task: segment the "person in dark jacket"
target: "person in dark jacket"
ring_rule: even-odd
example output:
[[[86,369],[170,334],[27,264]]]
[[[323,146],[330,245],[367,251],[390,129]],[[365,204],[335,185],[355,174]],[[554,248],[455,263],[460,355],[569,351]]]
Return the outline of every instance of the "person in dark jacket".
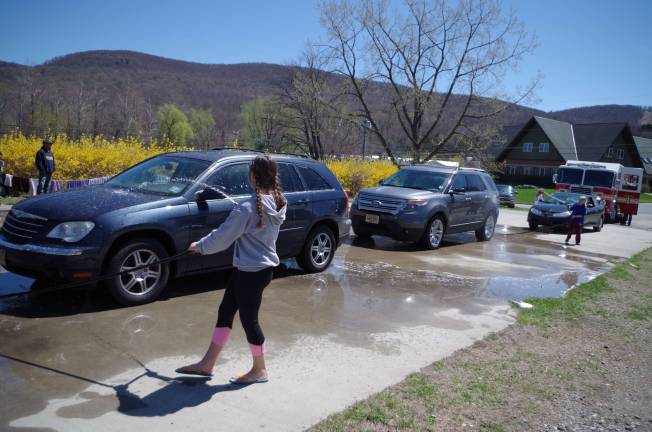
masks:
[[[42,141],[42,148],[36,153],[35,164],[38,171],[39,179],[37,191],[37,194],[47,193],[49,188],[51,179],[55,169],[55,163],[54,156],[51,149],[53,142],[47,139]]]
[[[574,233],[575,235],[576,245],[579,245],[581,240],[581,235],[583,228],[584,222],[584,218],[587,213],[586,200],[587,202],[586,196],[581,196],[578,202],[570,206],[569,210],[571,213],[571,220],[568,233],[565,242],[568,246],[570,238]]]

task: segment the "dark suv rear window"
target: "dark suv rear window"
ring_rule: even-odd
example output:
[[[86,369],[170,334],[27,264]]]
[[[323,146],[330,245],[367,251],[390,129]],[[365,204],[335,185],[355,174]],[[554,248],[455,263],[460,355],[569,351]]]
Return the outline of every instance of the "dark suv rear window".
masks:
[[[312,169],[307,167],[301,166],[297,166],[298,169],[307,186],[308,189],[313,191],[318,190],[327,190],[332,188],[319,174]]]
[[[289,165],[285,163],[279,163],[279,176],[281,187],[283,192],[295,192],[304,190],[302,183],[293,166]]]

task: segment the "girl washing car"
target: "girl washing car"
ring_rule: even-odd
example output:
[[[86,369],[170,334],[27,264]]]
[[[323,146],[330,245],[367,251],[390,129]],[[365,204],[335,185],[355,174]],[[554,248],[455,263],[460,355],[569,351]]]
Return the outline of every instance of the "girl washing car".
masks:
[[[263,290],[272,280],[273,268],[280,263],[275,246],[281,224],[285,220],[287,201],[281,192],[277,171],[277,164],[269,156],[258,156],[251,163],[249,173],[249,181],[255,193],[251,198],[234,208],[227,219],[222,225],[200,240],[190,245],[190,252],[206,255],[216,253],[226,249],[235,242],[233,258],[233,265],[236,269],[227,287],[219,307],[217,323],[208,350],[199,362],[177,369],[177,373],[211,376],[216,360],[228,340],[236,311],[239,311],[240,319],[250,345],[253,361],[252,369],[242,376],[230,378],[233,384],[247,384],[267,382],[268,378],[264,359],[265,347],[265,338],[258,320],[258,314],[262,299]]]

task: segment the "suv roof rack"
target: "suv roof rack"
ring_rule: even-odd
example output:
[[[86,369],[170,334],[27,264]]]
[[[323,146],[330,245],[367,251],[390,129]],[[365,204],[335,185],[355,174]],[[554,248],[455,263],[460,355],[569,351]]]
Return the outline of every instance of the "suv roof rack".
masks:
[[[233,148],[227,147],[215,147],[210,149],[212,150],[210,151],[237,151],[248,152],[261,153],[265,153],[265,152],[261,150],[251,149]]]
[[[476,171],[479,172],[486,172],[485,170],[480,168],[466,167],[459,167],[458,170]]]
[[[236,151],[257,153],[264,154],[268,153],[267,151],[254,149],[240,148],[219,147],[211,148],[211,151],[231,151],[238,152]],[[293,153],[283,152],[272,152],[271,154],[285,155],[306,158],[312,158],[304,154]]]

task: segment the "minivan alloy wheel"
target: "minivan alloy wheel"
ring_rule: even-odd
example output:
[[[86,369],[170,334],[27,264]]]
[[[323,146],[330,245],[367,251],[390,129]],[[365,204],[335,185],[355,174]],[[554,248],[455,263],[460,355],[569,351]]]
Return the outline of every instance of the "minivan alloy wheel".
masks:
[[[315,237],[311,246],[311,259],[314,265],[321,267],[328,261],[332,252],[332,246],[330,237],[325,233],[321,233]]]
[[[142,295],[147,293],[153,289],[159,281],[161,276],[161,264],[146,268],[142,268],[129,273],[129,270],[135,268],[158,261],[160,257],[154,252],[147,249],[137,249],[129,254],[123,261],[120,268],[120,272],[126,272],[119,277],[119,282],[122,289],[132,295]]]
[[[444,225],[443,221],[439,218],[435,218],[430,225],[429,233],[428,238],[430,245],[434,248],[438,247],[443,237],[444,233]]]

